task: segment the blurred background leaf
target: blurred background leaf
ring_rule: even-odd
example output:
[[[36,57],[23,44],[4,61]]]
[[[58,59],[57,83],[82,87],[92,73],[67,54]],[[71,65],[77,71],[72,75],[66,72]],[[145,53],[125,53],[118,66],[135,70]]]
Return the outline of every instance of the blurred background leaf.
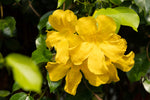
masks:
[[[13,73],[15,81],[18,82],[19,85],[25,90],[29,90],[34,91],[39,93],[41,91],[42,81],[42,76],[39,70],[37,65],[34,65],[36,64],[32,61],[33,60],[23,55],[17,54],[13,53],[15,54],[9,54],[6,58],[6,64],[12,68]]]
[[[9,95],[10,95],[10,91],[4,90],[0,90],[0,97],[5,97]]]
[[[4,19],[0,19],[0,31],[2,31],[4,35],[11,37],[15,36],[14,35],[14,32],[16,28],[16,22],[14,18],[15,17],[7,17]]]
[[[149,68],[150,64],[150,63],[147,58],[146,53],[139,53],[141,54],[136,54],[135,57],[135,64],[133,68],[128,72],[127,71],[127,75],[129,79],[131,82],[138,81],[143,77],[145,76],[148,71],[148,70],[150,67]]]

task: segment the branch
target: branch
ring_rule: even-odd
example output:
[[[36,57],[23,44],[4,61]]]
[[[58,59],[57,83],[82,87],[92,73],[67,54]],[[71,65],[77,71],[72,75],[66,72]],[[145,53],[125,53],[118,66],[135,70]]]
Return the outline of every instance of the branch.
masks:
[[[65,1],[63,4],[63,10],[65,10]]]
[[[32,5],[32,3],[33,2],[29,1],[29,6],[36,15],[40,18],[40,14],[36,11]]]
[[[0,4],[0,8],[1,14],[1,18],[3,18],[3,7],[1,3]]]

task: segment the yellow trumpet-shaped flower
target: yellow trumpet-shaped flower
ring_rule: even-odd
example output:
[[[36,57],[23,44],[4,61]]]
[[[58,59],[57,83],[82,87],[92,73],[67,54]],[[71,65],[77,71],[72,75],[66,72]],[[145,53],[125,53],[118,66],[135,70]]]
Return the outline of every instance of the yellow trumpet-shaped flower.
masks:
[[[56,62],[48,62],[46,66],[47,71],[48,69],[50,80],[53,81],[57,81],[65,77],[66,83],[64,89],[67,93],[74,95],[76,94],[76,91],[78,86],[81,81],[82,77],[82,75],[86,78],[91,85],[95,86],[99,86],[102,84],[106,84],[111,82],[115,82],[119,81],[119,78],[117,72],[117,68],[121,69],[121,70],[126,72],[128,71],[133,67],[134,63],[134,53],[131,51],[129,54],[125,55],[124,54],[126,50],[127,46],[126,40],[122,38],[118,35],[115,33],[116,29],[116,25],[112,18],[102,15],[98,16],[95,20],[93,17],[86,17],[80,18],[77,22],[76,16],[71,11],[67,10],[68,11],[57,10],[49,17],[49,21],[52,26],[57,31],[48,31],[47,36],[46,43],[49,48],[54,46],[57,52],[56,55],[56,59],[55,57]],[[78,35],[74,35],[75,31],[77,31]]]
[[[66,83],[64,89],[67,93],[74,95],[76,94],[76,91],[78,86],[81,81],[82,77],[81,70],[83,73],[83,74],[87,80],[88,80],[91,85],[95,86],[99,86],[99,85],[108,83],[112,81],[117,82],[115,81],[119,81],[119,78],[117,74],[117,71],[114,65],[107,61],[108,69],[109,69],[111,70],[107,70],[106,73],[105,73],[101,75],[97,75],[93,73],[90,71],[89,70],[87,66],[87,61],[85,61],[80,65],[74,65],[70,60],[65,64],[60,64],[56,62],[48,62],[46,68],[48,70],[50,79],[52,81],[57,81],[63,78],[64,77],[65,77]],[[108,71],[112,70],[111,71],[111,72]]]
[[[53,14],[49,16],[49,22],[51,25],[56,31],[47,31],[47,36],[46,43],[47,47],[52,48],[50,47],[54,47],[55,48],[57,53],[55,59],[56,61],[60,63],[64,63],[64,64],[68,61],[69,57],[69,53],[68,49],[71,47],[73,47],[77,45],[80,41],[79,37],[75,34],[74,35],[75,31],[75,26],[77,19],[76,15],[74,15],[74,13],[72,11],[68,10],[65,11],[61,10],[57,10],[53,12]]]
[[[116,29],[116,25],[112,18],[108,17],[104,15],[100,15],[95,19],[92,17],[86,17],[80,18],[77,22],[76,26],[76,30],[79,35],[83,40],[85,42],[82,42],[75,48],[70,49],[70,53],[72,62],[76,65],[78,65],[82,64],[83,61],[87,59],[87,64],[88,68],[91,72],[95,74],[100,75],[107,73],[108,70],[113,71],[107,67],[111,65],[112,66],[116,65],[116,67],[124,71],[128,71],[133,67],[134,63],[134,53],[132,52],[127,55],[124,55],[125,51],[126,51],[127,45],[126,40],[122,38],[118,35],[115,33]],[[108,65],[106,59],[109,59],[111,63]]]

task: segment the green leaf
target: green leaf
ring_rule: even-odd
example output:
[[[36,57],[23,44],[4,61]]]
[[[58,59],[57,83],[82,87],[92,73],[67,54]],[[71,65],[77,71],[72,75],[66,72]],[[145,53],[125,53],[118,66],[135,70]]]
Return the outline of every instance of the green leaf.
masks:
[[[34,98],[30,96],[27,96],[25,100],[34,100]]]
[[[21,88],[17,82],[14,82],[12,89],[13,92],[19,90]]]
[[[58,0],[57,8],[59,8],[65,1],[66,0]]]
[[[121,3],[125,0],[111,0],[109,1],[116,5],[122,4]]]
[[[134,0],[136,5],[140,8],[141,8],[147,12],[148,14],[150,10],[150,0]]]
[[[39,70],[37,65],[32,61],[32,59],[23,55],[12,53],[13,54],[9,54],[6,58],[6,64],[10,66],[12,69],[14,77],[14,79],[20,86],[22,88],[25,90],[27,90],[34,91],[39,93],[41,91],[42,81],[42,76]]]
[[[32,58],[36,63],[37,64],[44,62],[47,62],[51,60],[52,56],[52,54],[48,49],[44,48],[39,48],[35,50],[32,54]]]
[[[128,72],[127,71],[127,75],[129,79],[131,82],[138,81],[140,80],[142,76],[145,76],[149,68],[150,64],[150,63],[147,58],[146,53],[142,53],[140,54],[136,54],[135,57],[135,63],[133,68]]]
[[[115,7],[117,8],[112,8],[102,9],[96,10],[93,15],[95,18],[99,15],[105,15],[113,18],[115,21],[117,25],[117,27],[119,27],[121,25],[129,26],[132,27],[136,32],[139,25],[139,17],[135,11],[126,7]],[[117,32],[119,29],[119,28],[116,29],[118,29]]]
[[[36,44],[36,48],[46,48],[46,44],[45,39],[46,41],[46,35],[41,35],[40,33],[40,36],[36,39],[35,44]]]
[[[21,93],[17,93],[13,95],[10,99],[11,100],[35,100],[30,96],[29,96],[25,93],[23,92],[19,92]]]
[[[27,94],[23,92],[19,92],[21,93],[17,93],[12,96],[11,96],[10,100],[26,100]]]
[[[5,97],[9,95],[11,93],[9,91],[5,90],[0,90],[0,97]]]
[[[2,31],[4,35],[12,37],[14,36],[14,32],[16,28],[16,22],[14,18],[15,17],[7,17],[4,19],[0,19],[0,31]]]
[[[54,92],[57,88],[57,87],[61,85],[62,80],[60,80],[56,82],[51,81],[49,77],[49,74],[47,72],[47,77],[48,85],[50,89],[50,93]]]
[[[45,26],[46,28],[46,25],[48,21],[49,16],[54,12],[52,11],[50,11],[46,13],[41,17],[39,22],[37,26],[38,30],[41,31]]]
[[[47,21],[46,26],[47,31],[48,30],[52,29],[52,28],[51,24]]]

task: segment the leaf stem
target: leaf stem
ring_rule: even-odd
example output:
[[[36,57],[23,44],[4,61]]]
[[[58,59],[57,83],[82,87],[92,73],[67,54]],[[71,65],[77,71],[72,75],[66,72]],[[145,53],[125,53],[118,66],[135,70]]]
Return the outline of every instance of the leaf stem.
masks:
[[[41,100],[42,96],[43,97],[47,90],[47,87],[46,87],[43,92],[38,99],[39,100]]]
[[[1,16],[1,20],[3,17],[3,7],[0,1],[0,6]]]
[[[98,100],[104,100],[101,98],[88,87],[85,81],[83,81],[86,87],[97,99]]]
[[[27,1],[29,2],[29,6],[36,15],[40,18],[40,14],[36,11],[32,5],[32,2],[31,1]]]

